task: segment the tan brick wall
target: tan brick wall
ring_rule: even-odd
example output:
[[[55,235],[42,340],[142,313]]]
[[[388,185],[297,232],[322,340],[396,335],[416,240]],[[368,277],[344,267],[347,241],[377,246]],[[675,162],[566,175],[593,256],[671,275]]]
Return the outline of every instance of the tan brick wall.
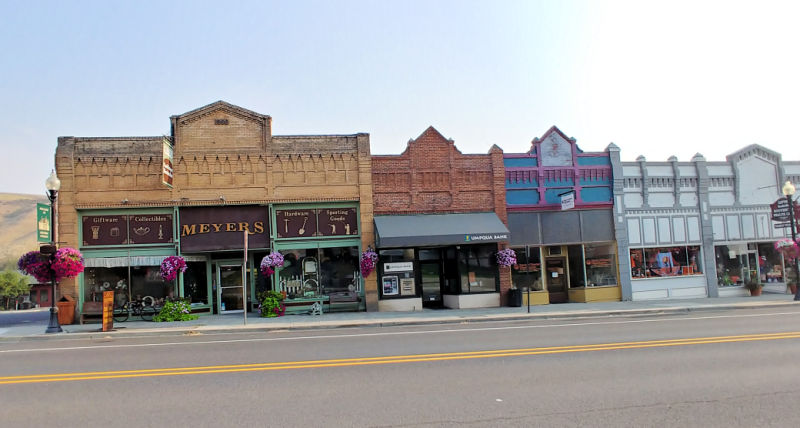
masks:
[[[181,115],[171,117],[174,133],[174,176],[173,189],[162,184],[162,137],[59,138],[56,157],[56,168],[63,185],[58,200],[59,215],[58,219],[59,245],[78,248],[78,209],[122,208],[243,203],[350,201],[359,202],[361,217],[362,247],[374,246],[371,160],[368,134],[303,136],[271,136],[271,118],[222,102],[218,102]],[[377,283],[373,275],[365,281],[368,310],[377,310]],[[78,290],[75,280],[66,280],[62,284],[63,291],[77,298]]]

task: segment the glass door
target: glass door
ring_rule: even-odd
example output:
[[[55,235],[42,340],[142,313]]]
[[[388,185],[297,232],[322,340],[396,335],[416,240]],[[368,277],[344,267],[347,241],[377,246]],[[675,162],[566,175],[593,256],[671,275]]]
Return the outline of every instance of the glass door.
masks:
[[[242,312],[244,308],[243,295],[243,267],[241,263],[237,264],[233,262],[228,263],[218,263],[216,271],[217,277],[217,301],[219,313],[225,313]],[[248,299],[249,297],[249,286],[248,288]]]
[[[564,303],[568,301],[567,294],[567,282],[566,261],[562,256],[558,258],[547,258],[546,261],[547,288],[549,295],[549,303]]]
[[[441,278],[441,266],[439,261],[433,262],[420,262],[423,307],[441,307],[443,302],[442,299],[441,287],[442,283]]]

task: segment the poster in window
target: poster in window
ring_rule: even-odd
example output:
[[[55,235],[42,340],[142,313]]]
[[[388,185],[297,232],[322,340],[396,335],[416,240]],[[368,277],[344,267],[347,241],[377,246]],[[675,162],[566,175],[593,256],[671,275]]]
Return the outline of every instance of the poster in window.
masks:
[[[383,288],[383,295],[387,296],[391,295],[395,295],[399,294],[399,285],[397,276],[383,276],[382,280]]]
[[[401,295],[416,295],[415,286],[415,282],[414,278],[400,278],[400,283]]]

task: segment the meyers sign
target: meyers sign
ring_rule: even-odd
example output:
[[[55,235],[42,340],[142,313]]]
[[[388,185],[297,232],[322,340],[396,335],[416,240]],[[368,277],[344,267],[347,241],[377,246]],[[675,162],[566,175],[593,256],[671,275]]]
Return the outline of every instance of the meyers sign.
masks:
[[[269,248],[268,207],[262,206],[225,206],[223,207],[200,207],[180,208],[180,238],[181,252],[188,252],[244,249],[244,232],[248,232],[248,248]]]

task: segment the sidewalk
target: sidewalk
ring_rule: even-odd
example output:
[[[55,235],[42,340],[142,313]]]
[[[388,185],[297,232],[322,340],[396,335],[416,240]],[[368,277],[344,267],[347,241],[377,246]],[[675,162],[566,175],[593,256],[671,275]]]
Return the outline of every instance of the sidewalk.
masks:
[[[291,315],[275,318],[260,318],[257,313],[248,313],[246,326],[242,314],[202,315],[197,321],[162,323],[136,321],[115,323],[113,332],[102,332],[100,323],[63,325],[64,333],[44,334],[48,321],[0,327],[0,342],[25,339],[36,340],[55,338],[66,338],[93,337],[98,335],[129,336],[137,335],[205,333],[316,329],[328,328],[434,324],[535,319],[603,317],[656,314],[685,313],[696,311],[751,309],[784,306],[788,309],[800,310],[800,302],[794,302],[791,294],[763,294],[758,297],[737,297],[621,302],[573,303],[531,306],[529,314],[526,307],[502,307],[498,308],[425,310],[413,312],[360,312],[326,313],[320,316],[302,315]]]

